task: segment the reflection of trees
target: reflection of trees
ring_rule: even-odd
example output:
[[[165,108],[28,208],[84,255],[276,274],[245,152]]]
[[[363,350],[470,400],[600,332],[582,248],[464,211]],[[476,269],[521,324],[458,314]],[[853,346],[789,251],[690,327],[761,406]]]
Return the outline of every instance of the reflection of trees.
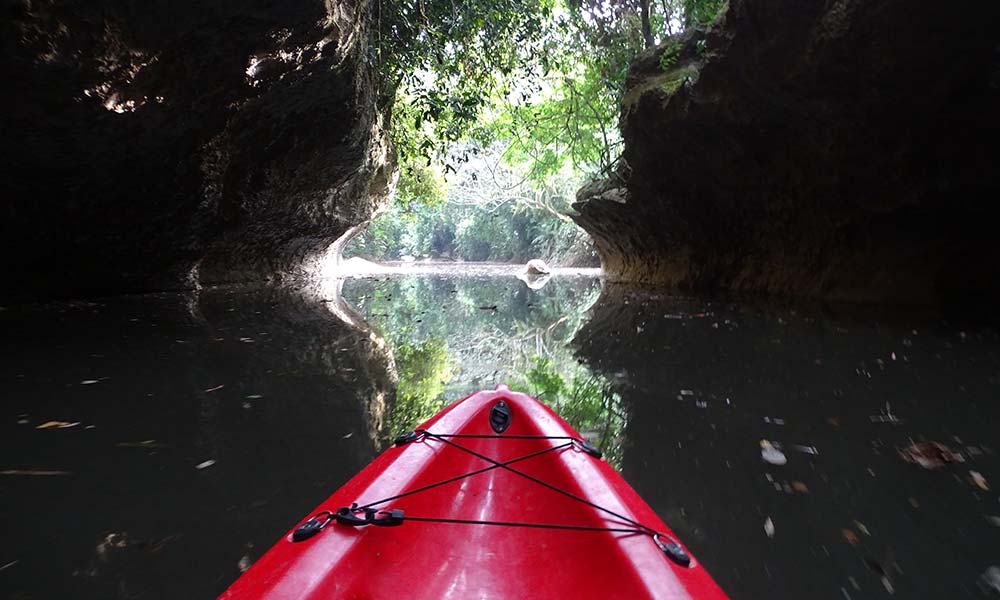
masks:
[[[447,403],[444,392],[446,383],[451,379],[454,373],[452,364],[449,359],[447,343],[443,339],[432,338],[418,344],[402,342],[395,350],[395,358],[399,377],[396,397],[397,401],[389,417],[389,429],[391,436],[411,429],[443,408]]]
[[[551,406],[588,439],[604,450],[605,458],[615,466],[620,466],[623,442],[622,434],[627,420],[627,415],[622,405],[622,399],[613,389],[608,381],[577,363],[565,364],[558,368],[550,359],[536,356],[534,366],[525,375],[522,387],[535,397]]]
[[[399,380],[397,404],[389,418],[390,433],[413,427],[452,400],[505,382],[554,406],[571,424],[604,447],[613,461],[620,455],[620,435],[626,419],[620,398],[611,391],[605,380],[578,363],[570,345],[601,289],[595,279],[555,277],[543,290],[531,290],[512,277],[448,277],[426,276],[380,280],[348,280],[343,293],[384,336],[394,351]]]

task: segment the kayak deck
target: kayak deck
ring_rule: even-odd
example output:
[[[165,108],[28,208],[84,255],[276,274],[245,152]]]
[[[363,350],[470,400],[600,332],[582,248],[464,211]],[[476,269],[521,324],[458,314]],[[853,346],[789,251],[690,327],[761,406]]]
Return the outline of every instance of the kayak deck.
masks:
[[[687,567],[670,558],[647,531],[654,530],[670,542],[673,533],[610,465],[590,453],[577,432],[539,401],[501,386],[494,392],[478,392],[450,406],[418,428],[430,433],[388,449],[317,508],[312,514],[402,496],[374,506],[381,520],[393,509],[403,510],[402,524],[353,526],[333,521],[304,541],[292,542],[293,528],[224,593],[222,598],[378,598],[401,597],[448,598],[554,598],[559,597],[722,598],[726,596],[692,556]],[[489,420],[500,400],[509,408],[508,426],[498,435]],[[454,521],[474,521],[506,524],[472,524]],[[415,493],[407,492],[446,482]],[[642,524],[637,526],[611,514]],[[550,524],[567,528],[538,527]]]

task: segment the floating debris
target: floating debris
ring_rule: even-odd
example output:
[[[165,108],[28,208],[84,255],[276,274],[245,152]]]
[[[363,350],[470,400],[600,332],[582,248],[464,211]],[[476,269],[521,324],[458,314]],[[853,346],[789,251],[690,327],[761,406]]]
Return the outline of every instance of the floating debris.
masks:
[[[151,439],[137,442],[120,442],[115,444],[116,447],[131,448],[140,448],[147,449],[164,448],[168,445],[159,443]]]
[[[969,480],[971,484],[979,488],[984,491],[989,491],[989,487],[987,482],[984,476],[979,472],[970,470],[969,475]]]
[[[861,532],[867,536],[871,536],[870,532],[866,525],[856,520],[854,522],[855,527]]]
[[[250,399],[250,400],[263,398],[263,396],[259,394],[251,394],[245,396],[246,399]]]
[[[71,472],[58,470],[33,470],[12,469],[0,471],[0,475],[11,476],[67,476],[72,474]]]
[[[195,466],[196,469],[201,470],[205,469],[214,465],[217,461],[210,459],[200,463]]]
[[[19,560],[16,560],[9,562],[1,566],[0,567],[0,571],[3,571],[18,564]]]
[[[207,389],[204,390],[205,393],[210,393],[216,391],[225,387],[225,386],[226,385],[223,384]]]
[[[90,385],[95,384],[100,382],[100,380],[98,379],[90,379],[86,380],[82,380],[79,385]]]
[[[779,425],[784,425],[786,421],[782,418],[764,416],[763,419],[765,423]]]
[[[937,442],[919,442],[903,448],[897,448],[898,453],[905,461],[913,463],[927,469],[936,469],[951,463],[960,463],[965,462],[964,457],[947,446]]]
[[[814,446],[792,445],[792,448],[800,452],[807,454],[814,455],[818,455],[819,453],[818,449]]]
[[[1000,592],[1000,567],[994,565],[989,567],[980,577],[979,583],[984,592]]]
[[[773,443],[765,439],[760,440],[761,456],[764,461],[770,464],[780,466],[787,464],[787,458],[784,453],[779,450]]]
[[[51,421],[48,421],[37,426],[36,425],[36,429],[71,428],[80,425],[80,422]]]
[[[793,481],[791,485],[792,489],[796,492],[801,493],[809,493],[809,489],[807,485],[800,481]]]
[[[251,566],[253,562],[249,554],[244,554],[239,560],[237,566],[240,572],[241,573],[245,573]]]
[[[846,528],[841,529],[841,534],[845,541],[850,545],[855,546],[859,544],[860,540],[856,533],[853,530]]]
[[[775,527],[771,517],[767,517],[764,523],[763,527],[764,531],[769,538],[773,539],[775,534]]]

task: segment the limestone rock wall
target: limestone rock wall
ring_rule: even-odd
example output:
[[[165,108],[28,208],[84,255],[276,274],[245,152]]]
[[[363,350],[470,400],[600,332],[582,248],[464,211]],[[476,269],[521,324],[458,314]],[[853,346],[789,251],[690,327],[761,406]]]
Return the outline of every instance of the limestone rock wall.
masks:
[[[371,9],[368,0],[225,0],[209,3],[178,0],[67,2],[60,0],[7,0],[0,24],[0,72],[5,83],[0,105],[2,163],[0,167],[0,257],[9,287],[2,296],[49,296],[187,287],[207,283],[283,278],[301,271],[349,227],[364,221],[389,194],[395,179],[394,155],[386,137],[384,102],[378,99],[368,31]]]
[[[728,289],[856,301],[942,303],[957,299],[1000,298],[1000,238],[996,234],[1000,180],[995,176],[1000,150],[1000,4],[981,0],[970,5],[848,0],[817,2],[733,0],[711,29],[692,31],[640,56],[632,65],[620,120],[626,148],[616,177],[589,185],[579,192],[576,220],[594,236],[610,279],[668,283],[684,289]]]

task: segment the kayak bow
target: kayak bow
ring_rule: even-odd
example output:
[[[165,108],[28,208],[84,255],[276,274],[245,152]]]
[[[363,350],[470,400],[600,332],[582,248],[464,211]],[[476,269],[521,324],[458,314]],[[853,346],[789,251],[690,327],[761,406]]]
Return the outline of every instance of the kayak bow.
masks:
[[[414,431],[400,435],[391,447],[332,495],[265,554],[221,596],[225,598],[532,598],[597,597],[696,599],[727,597],[706,571],[640,497],[582,436],[551,410],[526,394],[516,393],[501,385],[494,391],[481,391],[449,406]]]

